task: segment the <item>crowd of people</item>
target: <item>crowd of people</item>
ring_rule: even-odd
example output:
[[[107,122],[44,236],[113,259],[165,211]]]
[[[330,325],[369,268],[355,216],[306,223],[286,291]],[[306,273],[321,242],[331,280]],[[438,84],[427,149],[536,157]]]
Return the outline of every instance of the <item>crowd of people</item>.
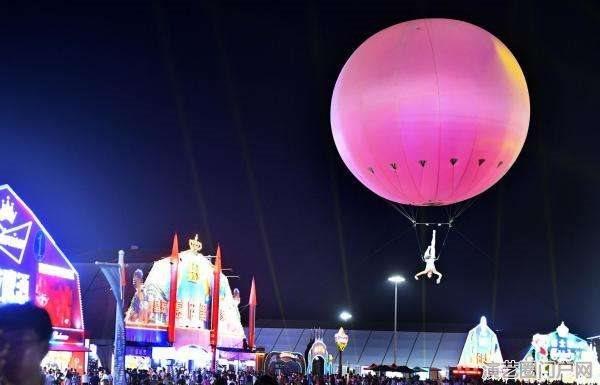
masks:
[[[128,385],[505,385],[509,384],[514,385],[566,385],[561,381],[549,382],[523,382],[516,380],[503,381],[497,380],[485,380],[469,377],[449,379],[445,378],[436,380],[430,379],[422,380],[417,376],[397,378],[369,374],[365,375],[349,374],[342,376],[335,375],[323,376],[294,374],[284,375],[262,375],[249,371],[214,373],[202,370],[189,372],[185,371],[180,371],[173,375],[162,368],[155,371],[128,371],[127,375]]]
[[[62,371],[57,368],[52,368],[42,367],[43,381],[43,385],[112,385],[113,381],[113,378],[109,371],[101,368],[88,374],[87,372],[80,373],[75,369],[69,369]]]
[[[40,368],[41,361],[49,351],[49,343],[52,333],[50,318],[47,312],[30,304],[19,305],[18,304],[0,306],[0,385],[113,385],[113,378],[108,370],[100,368],[92,373],[81,373],[73,369],[64,371],[54,368]],[[126,380],[128,385],[505,385],[507,382],[468,378],[429,380],[420,380],[417,376],[404,378],[395,378],[377,375],[362,375],[356,374],[321,376],[294,374],[261,375],[252,371],[232,371],[222,370],[216,373],[205,370],[190,371],[183,369],[176,370],[171,367],[146,370],[126,370]],[[526,383],[530,385],[563,385],[563,382],[541,383]],[[527,385],[516,381],[511,381],[515,385]]]
[[[130,385],[223,385],[252,385],[256,383],[258,378],[256,374],[252,371],[221,371],[216,373],[206,370],[197,370],[189,371],[185,369],[176,369],[159,368],[147,370],[127,370],[126,375],[127,384]]]

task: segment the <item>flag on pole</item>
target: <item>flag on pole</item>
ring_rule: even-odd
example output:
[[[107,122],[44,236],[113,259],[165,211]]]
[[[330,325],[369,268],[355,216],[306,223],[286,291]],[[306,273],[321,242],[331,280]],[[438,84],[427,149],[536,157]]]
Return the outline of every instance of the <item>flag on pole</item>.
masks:
[[[116,304],[115,332],[114,343],[114,358],[113,385],[126,385],[125,374],[125,328],[124,321],[122,288],[124,263],[107,263],[96,262],[109,284],[115,298]],[[123,258],[125,252],[119,251],[120,262]]]

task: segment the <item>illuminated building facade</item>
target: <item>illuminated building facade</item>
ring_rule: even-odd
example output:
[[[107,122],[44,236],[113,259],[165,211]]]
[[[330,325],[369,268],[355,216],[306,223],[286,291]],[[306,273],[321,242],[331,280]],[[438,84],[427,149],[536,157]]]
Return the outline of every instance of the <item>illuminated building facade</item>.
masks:
[[[482,316],[478,325],[469,331],[460,358],[458,366],[470,368],[480,368],[487,364],[496,363],[502,363],[503,360],[497,336],[488,325],[486,317]]]
[[[0,304],[32,302],[48,311],[54,329],[49,352],[42,365],[75,368],[82,372],[84,367],[86,349],[84,345],[84,328],[79,277],[78,273],[36,216],[17,194],[7,185],[1,185],[0,193]]]
[[[189,249],[181,252],[174,246],[172,256],[155,261],[146,277],[142,270],[130,271],[135,292],[125,316],[127,346],[126,351],[126,367],[146,368],[152,365],[172,365],[176,362],[190,367],[208,367],[213,349],[210,332],[214,330],[212,313],[213,305],[212,301],[215,276],[215,265],[212,261],[216,256],[202,255],[201,250],[202,246],[197,238],[189,240]],[[243,350],[245,335],[241,322],[238,306],[240,302],[239,291],[237,296],[230,286],[226,276],[220,272],[219,291],[217,349],[221,358],[232,356],[240,357],[240,352],[230,352],[236,349]],[[175,287],[175,293],[170,292]]]
[[[534,334],[532,338],[531,345],[522,362],[534,362],[540,364],[541,375],[542,379],[552,380],[559,379],[565,382],[590,383],[598,383],[600,380],[600,365],[596,348],[593,344],[571,333],[565,324],[562,321],[555,331],[547,334]],[[578,375],[578,364],[590,365],[590,377]],[[569,365],[572,369],[571,371],[559,370],[565,368],[556,368],[561,365]]]

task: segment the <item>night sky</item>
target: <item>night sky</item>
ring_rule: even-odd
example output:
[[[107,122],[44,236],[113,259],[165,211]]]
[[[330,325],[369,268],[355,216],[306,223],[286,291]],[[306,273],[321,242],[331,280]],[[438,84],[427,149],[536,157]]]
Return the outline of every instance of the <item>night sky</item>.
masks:
[[[16,2],[0,12],[0,147],[0,183],[8,183],[29,204],[71,260],[83,269],[91,269],[93,260],[113,260],[118,249],[140,248],[126,253],[132,262],[148,262],[168,254],[174,231],[183,241],[198,232],[207,253],[214,253],[217,241],[222,247],[224,264],[241,277],[231,282],[247,298],[251,276],[256,276],[260,319],[306,320],[306,326],[334,324],[338,312],[347,307],[354,315],[353,328],[391,328],[393,324],[393,287],[385,280],[390,273],[401,273],[411,279],[399,289],[400,323],[427,329],[436,324],[474,324],[483,314],[502,334],[520,336],[552,331],[563,319],[573,332],[584,337],[600,333],[599,236],[600,150],[597,118],[600,58],[600,7],[593,0],[563,3],[514,1],[272,2],[209,3],[93,2],[39,5]],[[344,166],[334,146],[329,121],[330,98],[337,75],[353,50],[372,34],[395,23],[423,17],[453,17],[481,26],[503,41],[519,61],[527,79],[531,101],[531,121],[527,141],[518,161],[500,183],[484,193],[457,222],[457,231],[451,233],[437,266],[445,275],[441,285],[410,278],[422,268],[414,230],[388,203],[361,185]],[[89,326],[113,314],[86,314]],[[99,301],[106,291],[97,290],[86,301]],[[82,275],[82,290],[89,288],[89,275]],[[422,215],[439,215],[431,208]]]

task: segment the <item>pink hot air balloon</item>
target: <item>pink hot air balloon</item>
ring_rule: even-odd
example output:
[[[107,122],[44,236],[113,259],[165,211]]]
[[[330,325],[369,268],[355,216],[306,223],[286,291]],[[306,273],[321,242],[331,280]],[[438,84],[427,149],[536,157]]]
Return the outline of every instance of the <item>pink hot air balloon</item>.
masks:
[[[332,97],[331,116],[332,131],[337,148],[345,164],[362,183],[377,194],[389,200],[410,205],[445,205],[466,200],[488,189],[504,175],[515,161],[523,146],[528,130],[530,107],[526,81],[517,61],[505,45],[487,31],[468,23],[449,19],[421,19],[398,24],[379,32],[368,39],[352,54],[339,75]]]

